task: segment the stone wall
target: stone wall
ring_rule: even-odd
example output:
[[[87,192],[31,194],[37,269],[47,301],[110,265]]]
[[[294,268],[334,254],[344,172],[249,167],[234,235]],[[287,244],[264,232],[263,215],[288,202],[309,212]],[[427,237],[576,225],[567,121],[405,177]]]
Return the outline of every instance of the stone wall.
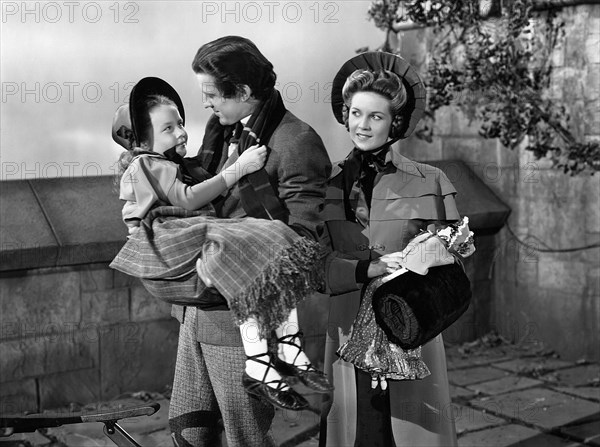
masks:
[[[91,264],[82,266],[51,268],[5,273],[0,281],[2,320],[0,338],[0,397],[2,413],[41,410],[74,403],[86,403],[115,398],[123,393],[143,390],[163,392],[172,381],[178,333],[178,323],[170,317],[170,307],[149,295],[139,282],[111,269],[105,264]]]
[[[111,177],[8,182],[1,182],[0,230],[0,413],[16,413],[54,408],[72,403],[82,404],[115,398],[123,393],[141,391],[163,391],[172,384],[179,326],[176,320],[170,317],[170,306],[150,296],[137,280],[109,268],[108,264],[125,240],[126,230],[120,220],[120,204],[113,192]]]
[[[570,249],[600,242],[600,175],[585,174],[573,177],[551,168],[549,160],[537,160],[529,153],[521,149],[513,151],[503,147],[495,140],[485,140],[477,135],[478,123],[470,123],[455,106],[447,106],[436,114],[436,137],[431,144],[412,138],[404,145],[406,155],[420,160],[437,159],[459,159],[465,161],[473,170],[512,210],[507,226],[491,240],[476,241],[479,249],[484,247],[493,280],[491,288],[481,293],[490,293],[489,307],[476,314],[476,327],[494,329],[515,342],[541,341],[564,357],[569,359],[588,358],[598,360],[600,356],[600,252],[598,248],[570,251],[543,251],[549,248]],[[600,4],[565,8],[560,13],[566,21],[565,39],[553,56],[554,76],[550,94],[569,109],[576,136],[583,140],[600,140]],[[405,32],[401,37],[403,56],[418,66],[424,66],[429,36],[426,30]],[[520,239],[538,248],[532,249],[518,243],[510,230]]]

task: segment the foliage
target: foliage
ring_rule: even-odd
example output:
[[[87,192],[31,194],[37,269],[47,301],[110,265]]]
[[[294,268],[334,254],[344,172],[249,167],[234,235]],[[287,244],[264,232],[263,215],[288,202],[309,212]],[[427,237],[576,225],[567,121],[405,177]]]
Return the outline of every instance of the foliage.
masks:
[[[570,118],[566,107],[548,96],[552,72],[552,53],[559,42],[564,36],[563,23],[552,9],[535,13],[533,0],[513,0],[500,9],[483,14],[480,7],[487,2],[480,0],[403,1],[397,0],[378,0],[371,3],[369,15],[377,27],[394,33],[399,24],[409,21],[431,28],[434,36],[426,79],[429,95],[426,125],[417,132],[418,137],[430,140],[432,136],[432,122],[436,109],[452,104],[457,105],[469,119],[481,121],[480,134],[486,138],[498,138],[503,145],[511,149],[521,144],[537,158],[548,157],[566,173],[594,172],[600,170],[600,146],[598,142],[578,142],[570,129]],[[392,51],[387,42],[381,49]],[[488,4],[500,4],[488,0]]]

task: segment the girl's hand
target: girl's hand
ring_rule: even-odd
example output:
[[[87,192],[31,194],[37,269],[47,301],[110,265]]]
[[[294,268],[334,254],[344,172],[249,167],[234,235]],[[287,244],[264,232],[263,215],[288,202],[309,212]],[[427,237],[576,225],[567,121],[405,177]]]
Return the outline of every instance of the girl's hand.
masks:
[[[263,145],[259,146],[257,145],[253,145],[247,149],[242,153],[238,159],[237,163],[239,164],[240,173],[240,177],[257,171],[263,167],[266,161],[267,153],[267,148]]]

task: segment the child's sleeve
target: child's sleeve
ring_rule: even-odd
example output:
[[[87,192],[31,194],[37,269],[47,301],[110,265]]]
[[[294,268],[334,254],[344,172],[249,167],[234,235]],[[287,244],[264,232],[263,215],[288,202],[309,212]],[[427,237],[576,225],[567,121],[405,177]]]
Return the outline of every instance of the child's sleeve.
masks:
[[[181,207],[190,210],[196,210],[205,206],[228,189],[226,182],[221,174],[217,174],[216,176],[198,184],[191,186],[185,184],[176,178],[167,194],[167,198],[172,205]]]
[[[145,156],[134,159],[123,175],[120,182],[120,199],[127,201],[122,210],[123,219],[125,223],[139,221],[144,218],[149,211],[159,199],[159,195],[155,188],[158,186],[149,173],[149,167]]]

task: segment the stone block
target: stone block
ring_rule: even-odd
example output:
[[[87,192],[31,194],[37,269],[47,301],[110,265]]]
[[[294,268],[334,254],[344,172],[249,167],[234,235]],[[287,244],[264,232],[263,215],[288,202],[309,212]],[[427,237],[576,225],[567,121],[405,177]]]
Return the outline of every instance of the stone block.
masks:
[[[179,323],[174,319],[170,320],[139,323],[129,323],[112,326],[101,334],[101,399],[109,399],[128,391],[163,391],[167,385],[172,385],[178,340]]]
[[[138,321],[162,319],[170,318],[171,309],[172,305],[153,296],[142,286],[131,287],[131,321]]]
[[[585,76],[586,94],[585,101],[586,99],[586,109],[588,106],[588,102],[592,102],[600,99],[600,64],[592,64],[594,65],[589,65]],[[596,49],[596,54],[598,52],[599,45]],[[600,40],[600,35],[598,35],[597,39]],[[596,129],[598,123],[596,121]]]
[[[487,447],[510,446],[515,445],[536,447],[540,446],[549,447],[573,447],[572,442],[564,440],[558,437],[541,433],[530,428],[519,425],[510,424],[500,426],[466,434],[460,438],[458,443],[459,447]]]
[[[552,160],[546,157],[538,158],[535,155],[532,151],[526,149],[526,144],[524,142],[514,149],[518,151],[519,160],[518,164],[520,169],[520,181],[525,182],[533,182],[542,172],[550,170],[553,168],[553,164]]]
[[[498,164],[503,168],[514,168],[519,166],[519,149],[512,149],[504,146],[497,140]]]
[[[563,393],[579,397],[584,399],[596,401],[600,401],[600,387],[554,387],[555,390]]]
[[[588,36],[592,35],[596,35],[600,34],[600,9],[596,7],[597,8],[593,8],[590,12],[590,16],[588,20]]]
[[[462,405],[452,404],[456,428],[457,435],[461,435],[464,433],[475,431],[499,425],[503,425],[508,422],[503,419],[488,413],[480,411],[471,407],[464,406]]]
[[[453,106],[444,106],[436,111],[435,116],[435,124],[434,131],[436,135],[442,136],[446,136],[451,135],[452,131],[452,116],[454,113],[458,113],[458,109]]]
[[[506,376],[506,372],[491,367],[483,366],[479,366],[471,368],[458,370],[453,370],[448,372],[449,381],[454,385],[465,386],[483,382],[500,378]]]
[[[525,377],[511,376],[472,385],[466,387],[478,394],[495,395],[532,387],[543,384],[543,382]]]
[[[84,292],[90,292],[101,291],[114,288],[113,274],[113,270],[104,264],[91,264],[83,267],[80,272],[81,282],[81,290]]]
[[[470,390],[466,388],[460,387],[458,386],[450,385],[450,396],[453,401],[458,400],[463,400],[472,398],[475,394]]]
[[[481,126],[481,121],[470,118],[458,108],[454,108],[454,112],[450,114],[451,122],[451,135],[462,136],[475,136],[479,137],[479,130]],[[466,92],[466,94],[473,95],[481,95],[482,92]]]
[[[0,414],[22,414],[26,412],[38,412],[38,403],[37,388],[35,379],[27,379],[11,382],[5,382],[0,375],[0,382],[2,382],[0,386]]]
[[[47,179],[34,182],[32,186],[47,213],[47,217],[55,230],[61,246],[65,246],[91,242],[125,241],[127,231],[121,220],[121,204],[114,195],[113,182],[113,176],[101,176],[99,177],[73,177],[59,181]],[[77,209],[77,213],[72,212]]]
[[[487,140],[479,136],[464,137],[448,137],[443,140],[442,145],[443,158],[449,160],[455,159],[465,161],[484,181],[493,182],[502,175],[498,171],[499,164],[497,143],[496,140]]]
[[[10,341],[0,342],[0,381],[5,382],[55,373],[81,369],[94,368],[98,366],[98,339],[90,333],[77,330],[74,325],[71,330],[57,334],[49,334]]]
[[[551,382],[558,385],[577,386],[587,386],[600,383],[600,365],[596,364],[590,364],[567,369],[563,369],[547,375],[541,376],[541,379]]]
[[[586,223],[585,228],[586,232],[593,233],[600,233],[600,176],[594,175],[586,178],[584,189],[585,199],[585,219]]]
[[[469,403],[478,408],[485,409],[493,413],[517,420],[524,424],[537,426],[545,430],[551,430],[597,413],[598,409],[597,403],[577,398],[543,388],[533,388],[499,395],[490,398],[474,399]]]
[[[0,320],[2,327],[0,339],[24,337],[62,331],[63,326],[78,323],[81,317],[80,300],[80,282],[78,273],[67,269],[51,270],[41,269],[27,271],[17,275],[7,275],[0,280]]]
[[[600,47],[600,34],[588,34],[587,38],[585,42],[585,49],[586,61],[589,66],[593,66],[593,64],[600,64],[600,52],[598,51]],[[590,86],[591,89],[596,88],[597,90],[598,86],[597,83],[595,86],[593,85]]]
[[[122,287],[122,289],[103,290],[92,292],[83,292],[81,297],[82,315],[82,322],[88,322],[109,324],[129,320],[129,290]]]
[[[583,203],[583,196],[586,184],[587,176],[570,176],[565,174],[558,170],[551,170],[535,169],[533,168],[524,174],[520,192],[530,199],[543,198],[546,200],[552,200],[555,206],[563,206],[574,200],[578,203]]]
[[[416,160],[427,163],[430,160],[438,160],[442,158],[442,139],[435,135],[431,143],[417,137],[413,134],[406,140],[402,140],[399,142],[401,153],[412,160]]]
[[[527,284],[534,285],[538,283],[540,275],[539,270],[539,259],[537,256],[537,252],[532,248],[524,246],[519,246],[518,254],[515,259],[515,278],[518,284],[522,284],[527,285]]]
[[[133,277],[117,270],[112,270],[113,272],[113,284],[115,288],[138,286],[142,287],[141,286],[141,281],[137,278]]]
[[[582,210],[586,210],[585,188],[581,178],[577,178],[568,183],[553,174],[549,176],[544,176],[543,182],[528,184],[523,190],[525,197],[521,198],[524,212],[529,212],[530,235],[538,237],[539,242],[533,241],[538,247],[545,243],[547,247],[558,248],[567,248],[580,246],[586,230],[586,219],[582,217]]]
[[[275,416],[272,425],[272,435],[276,445],[297,445],[294,439],[310,431],[314,434],[318,433],[319,416],[312,412],[307,410],[296,412],[285,410],[276,409]]]
[[[491,329],[491,325],[490,304],[492,299],[491,292],[491,283],[488,279],[484,281],[475,281],[471,287],[473,295],[472,307],[474,312],[475,332],[473,339],[487,334]]]
[[[495,194],[503,200],[507,201],[516,196],[517,190],[517,184],[519,181],[519,173],[518,164],[508,165],[501,161],[500,160],[495,176],[492,175],[494,167],[488,167],[486,175],[482,176],[482,178],[486,185],[493,190]]]
[[[444,341],[448,343],[455,344],[461,343],[473,340],[475,338],[477,321],[475,319],[475,312],[473,304],[471,304],[465,313],[446,329],[442,332]]]
[[[72,403],[84,404],[100,400],[100,383],[99,378],[100,374],[98,369],[87,369],[83,370],[54,374],[39,378],[40,410],[44,410],[67,406]]]
[[[600,100],[596,99],[592,101],[586,102],[585,108],[582,112],[582,118],[580,122],[581,126],[579,130],[580,132],[578,137],[582,138],[585,136],[594,135],[598,132],[598,127],[600,123]]]
[[[552,54],[552,58],[560,61],[560,65],[556,65],[553,71],[550,76],[551,78],[550,84],[547,89],[546,93],[549,99],[556,101],[562,101],[564,96],[563,87],[562,77],[561,73],[564,69],[564,54],[565,52],[564,47],[558,49],[558,51]]]
[[[552,66],[556,68],[561,67],[563,67],[565,62],[565,48],[563,44],[559,42],[553,50],[551,56],[551,60]]]
[[[585,443],[587,445],[600,446],[600,419],[595,421],[590,421],[583,424],[562,428],[561,429],[561,433],[569,437]]]
[[[24,269],[32,265],[38,267],[46,267],[55,265],[58,252],[58,243],[55,238],[51,227],[48,223],[32,189],[28,181],[2,181],[2,195],[0,201],[0,270]],[[15,178],[7,172],[7,180],[24,180]],[[16,175],[28,177],[26,173],[22,172]]]
[[[592,342],[596,337],[592,331],[594,314],[586,315],[587,304],[589,300],[585,300],[570,293],[559,290],[542,289],[538,287],[521,287],[518,293],[518,299],[512,303],[519,308],[512,309],[510,316],[501,318],[507,322],[512,318],[519,322],[523,329],[528,329],[527,340],[532,343],[543,344],[555,351],[567,360],[574,360],[585,356]]]
[[[538,268],[539,283],[540,287],[568,292],[571,292],[578,297],[582,293],[586,283],[586,264],[579,262],[569,262],[550,258],[550,256],[541,256]]]
[[[493,366],[504,370],[523,375],[533,375],[538,376],[548,372],[566,368],[573,365],[574,363],[550,357],[529,357],[525,358],[518,358],[503,362],[494,363]]]
[[[462,353],[458,351],[459,347],[458,346],[454,346],[446,349],[447,363],[448,370],[452,370],[463,369],[468,367],[488,365],[497,362],[508,360],[510,357],[500,350],[489,350],[484,352],[480,351],[475,355],[469,352]]]
[[[566,36],[566,50],[567,60],[565,61],[565,65],[574,69],[581,69],[585,67],[587,57],[585,49],[586,37],[586,28],[585,23],[576,15],[575,23],[570,27]]]
[[[597,306],[589,308],[591,314],[597,315],[600,310],[598,306],[599,302],[597,299],[600,294],[600,267],[589,267],[587,273],[587,291],[590,298],[594,299]],[[592,262],[589,264],[596,266],[600,266],[600,261],[598,262]]]

